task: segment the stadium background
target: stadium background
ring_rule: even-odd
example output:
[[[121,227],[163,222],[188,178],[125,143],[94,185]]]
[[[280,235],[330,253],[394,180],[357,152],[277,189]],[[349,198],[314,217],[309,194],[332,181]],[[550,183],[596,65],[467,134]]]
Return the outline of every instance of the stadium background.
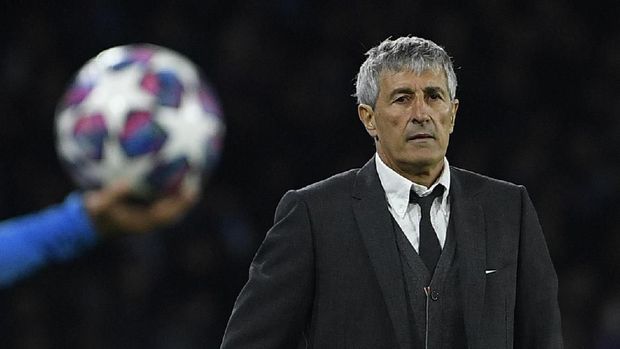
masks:
[[[53,120],[54,105],[74,72],[89,58],[107,47],[134,42],[150,42],[178,50],[195,60],[218,89],[228,122],[228,136],[222,161],[201,202],[180,226],[147,236],[106,242],[76,262],[49,267],[10,289],[0,291],[0,343],[3,348],[212,348],[218,345],[235,296],[245,280],[250,259],[271,222],[277,201],[287,189],[297,188],[340,171],[363,164],[373,153],[372,143],[357,120],[352,82],[365,51],[387,37],[414,34],[432,39],[446,47],[458,66],[460,108],[448,155],[450,163],[527,186],[538,210],[560,280],[560,297],[566,348],[620,348],[620,153],[620,97],[620,33],[618,8],[600,7],[591,1],[571,3],[558,0],[527,1],[413,2],[406,4],[390,0],[358,3],[299,0],[238,1],[119,1],[3,1],[1,8],[0,55],[0,219],[36,210],[59,201],[74,188],[58,163],[54,149]]]

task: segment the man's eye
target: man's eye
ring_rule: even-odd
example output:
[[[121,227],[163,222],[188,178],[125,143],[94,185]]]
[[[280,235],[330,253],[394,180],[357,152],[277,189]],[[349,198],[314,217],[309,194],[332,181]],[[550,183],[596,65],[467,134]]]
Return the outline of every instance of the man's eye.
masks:
[[[429,97],[432,100],[438,100],[442,99],[441,95],[437,93],[432,93],[434,94],[430,94]]]
[[[394,101],[396,103],[403,103],[407,102],[408,98],[408,96],[401,96],[397,97]]]

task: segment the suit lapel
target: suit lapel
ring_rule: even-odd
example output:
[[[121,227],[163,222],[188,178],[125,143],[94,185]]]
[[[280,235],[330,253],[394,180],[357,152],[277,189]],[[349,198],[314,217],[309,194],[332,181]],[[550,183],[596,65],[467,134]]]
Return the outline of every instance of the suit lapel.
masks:
[[[402,273],[399,267],[400,261],[386,200],[385,195],[376,172],[374,157],[358,172],[353,193],[353,208],[358,224],[362,239],[365,245],[385,300],[394,328],[398,342],[401,348],[407,348],[411,346],[409,322],[407,316],[407,304],[404,292],[404,282],[402,278]]]
[[[486,236],[483,211],[475,196],[461,181],[458,171],[451,169],[451,219],[454,219],[454,225],[457,244],[457,253],[460,265],[459,273],[465,323],[468,342],[470,346],[477,341],[477,336],[483,309],[485,282],[486,252]]]

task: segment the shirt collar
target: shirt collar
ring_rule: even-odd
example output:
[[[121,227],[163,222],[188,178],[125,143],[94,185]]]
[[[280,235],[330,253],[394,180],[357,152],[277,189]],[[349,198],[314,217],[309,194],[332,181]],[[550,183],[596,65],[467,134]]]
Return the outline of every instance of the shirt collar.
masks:
[[[406,213],[409,203],[409,196],[412,189],[420,196],[425,196],[431,193],[437,185],[442,185],[445,189],[442,195],[442,206],[446,203],[450,186],[450,173],[448,160],[444,156],[444,166],[438,180],[428,188],[422,185],[412,182],[399,174],[385,164],[381,159],[378,154],[375,154],[375,162],[378,175],[383,188],[385,192],[388,203],[397,215],[403,218]]]

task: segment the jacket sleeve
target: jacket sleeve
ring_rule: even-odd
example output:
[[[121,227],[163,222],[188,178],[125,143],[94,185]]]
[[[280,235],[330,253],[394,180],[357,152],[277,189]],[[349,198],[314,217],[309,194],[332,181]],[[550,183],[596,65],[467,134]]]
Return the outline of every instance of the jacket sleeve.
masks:
[[[515,307],[515,348],[524,349],[554,349],[563,347],[560,312],[558,301],[558,280],[547,247],[537,214],[526,190],[521,188],[522,215],[517,274],[517,295]]]
[[[297,347],[298,343],[303,342],[303,334],[311,309],[314,290],[314,271],[312,229],[308,209],[299,194],[290,190],[281,200],[276,210],[274,226],[269,230],[250,267],[248,280],[237,299],[227,326],[221,347],[222,349],[277,348],[289,349]]]
[[[83,251],[96,243],[97,236],[83,206],[82,196],[76,193],[67,197],[63,203],[46,209],[42,211],[0,222],[0,288],[6,288],[18,280],[27,276],[49,263],[66,261],[77,256]]]

